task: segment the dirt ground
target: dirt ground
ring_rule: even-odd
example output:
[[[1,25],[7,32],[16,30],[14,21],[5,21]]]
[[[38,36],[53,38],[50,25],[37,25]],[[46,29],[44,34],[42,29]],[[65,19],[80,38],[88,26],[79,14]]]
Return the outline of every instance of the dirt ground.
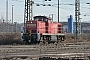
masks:
[[[65,38],[66,36],[66,38],[64,42],[68,43],[69,42],[75,43],[76,42],[90,42],[90,34],[82,34],[77,36],[77,40],[76,37],[76,35],[74,34],[66,34]]]
[[[7,33],[3,32],[5,33],[0,33],[0,45],[1,45],[5,44],[3,45],[7,44],[13,44],[11,43],[16,44],[22,44],[23,42],[21,39],[21,33],[14,33],[16,32],[11,33]],[[78,35],[78,39],[76,41],[75,36],[75,34],[66,34],[66,36],[64,37],[66,37],[65,41],[61,41],[67,43],[68,43],[72,42],[70,43],[81,42],[83,41],[88,42],[86,41],[90,42],[90,34],[84,34]]]
[[[17,43],[22,43],[21,38],[19,37],[21,37],[20,33],[7,33],[3,32],[5,33],[0,33],[0,43],[1,45],[6,44],[11,44],[14,43],[12,44]]]

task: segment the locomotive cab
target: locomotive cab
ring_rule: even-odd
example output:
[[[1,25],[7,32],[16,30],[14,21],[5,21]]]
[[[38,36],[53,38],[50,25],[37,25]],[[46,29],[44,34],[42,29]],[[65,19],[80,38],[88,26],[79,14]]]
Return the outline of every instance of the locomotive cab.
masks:
[[[35,15],[34,20],[32,20],[26,21],[26,31],[23,35],[24,42],[25,40],[27,44],[28,42],[29,44],[32,43],[36,43],[40,42],[40,37],[41,35],[40,34],[45,32],[43,31],[39,28],[43,28],[44,25],[45,27],[44,23],[47,21],[47,17],[43,16],[36,16]],[[42,24],[43,26],[41,26]],[[28,34],[25,34],[26,33]]]
[[[45,16],[35,16],[34,19],[36,21],[41,21],[46,22],[47,20],[51,20],[51,19]]]

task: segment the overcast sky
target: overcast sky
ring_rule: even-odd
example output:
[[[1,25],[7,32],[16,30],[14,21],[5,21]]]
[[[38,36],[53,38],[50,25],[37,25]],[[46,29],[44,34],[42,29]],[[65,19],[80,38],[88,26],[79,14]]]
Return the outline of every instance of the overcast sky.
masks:
[[[35,3],[40,4],[48,4],[55,5],[50,7],[48,6],[43,7],[45,6],[39,6],[39,7],[34,4],[33,9],[33,15],[44,15],[49,16],[49,14],[54,14],[54,21],[58,21],[57,16],[58,15],[57,12],[58,11],[57,6],[57,0],[52,0],[50,3],[49,1],[45,2],[44,0],[34,0]],[[9,2],[9,7],[8,11],[9,9],[8,19],[11,20],[11,15],[12,11],[11,13],[12,8],[11,10],[13,4],[14,6],[14,22],[22,23],[24,20],[23,21],[24,17],[24,0],[17,0],[19,1],[12,0],[8,0]],[[70,4],[75,4],[75,0],[60,0],[60,5],[61,3],[60,8],[60,21],[69,21],[67,20],[69,15],[73,15],[73,19],[74,19],[75,11],[74,13],[75,8],[74,10],[75,6],[73,5],[67,5]],[[89,21],[90,19],[90,5],[85,4],[88,2],[90,2],[90,0],[81,0],[81,8],[80,6],[81,12],[80,10],[81,14],[81,15],[82,20],[81,18],[82,23],[84,21]],[[6,0],[0,0],[0,15],[2,15],[5,20],[6,18]]]

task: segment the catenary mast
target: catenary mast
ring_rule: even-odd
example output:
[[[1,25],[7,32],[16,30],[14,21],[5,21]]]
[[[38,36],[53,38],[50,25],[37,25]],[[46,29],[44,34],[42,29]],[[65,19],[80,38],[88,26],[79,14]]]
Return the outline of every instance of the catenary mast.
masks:
[[[24,31],[25,33],[25,29],[26,23],[25,25],[26,21],[31,20],[32,20],[33,16],[33,6],[34,2],[31,0],[25,0],[25,5],[24,18]]]
[[[76,27],[76,41],[78,39],[78,35],[81,34],[81,25],[80,21],[81,23],[80,18],[80,0],[75,0],[75,15]]]

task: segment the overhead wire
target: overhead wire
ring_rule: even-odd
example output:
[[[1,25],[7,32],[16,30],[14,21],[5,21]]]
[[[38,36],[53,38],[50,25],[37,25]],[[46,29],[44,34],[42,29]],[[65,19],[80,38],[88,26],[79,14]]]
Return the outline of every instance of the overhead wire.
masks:
[[[61,4],[58,5],[65,6],[66,5],[66,6],[75,6],[75,4],[74,3],[67,3],[67,4],[62,2]],[[40,5],[45,5],[43,4],[43,1],[37,1],[37,0],[35,0],[35,3],[34,4],[38,4],[38,3],[36,3],[36,2],[39,2]],[[51,5],[51,7],[56,7],[56,8],[59,8],[57,7],[58,4],[54,3]],[[70,10],[70,8],[67,8],[66,7],[64,8],[64,7],[60,7],[61,9],[65,9],[66,10],[67,9],[67,10]],[[20,1],[20,0],[12,0],[12,1],[17,1],[17,2],[24,2],[24,1]],[[83,3],[84,5],[86,2],[81,2],[81,4]],[[42,4],[40,4],[40,2],[42,3]],[[84,7],[82,7],[83,9]],[[87,7],[86,7],[87,8]],[[74,9],[73,10],[74,10]]]

